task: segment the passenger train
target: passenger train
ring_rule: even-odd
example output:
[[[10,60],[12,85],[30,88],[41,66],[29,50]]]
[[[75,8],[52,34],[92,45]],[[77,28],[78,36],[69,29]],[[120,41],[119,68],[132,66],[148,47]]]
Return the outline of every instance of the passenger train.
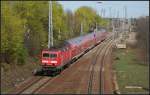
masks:
[[[108,31],[107,33],[105,29],[100,29],[100,30],[89,33],[88,34],[73,38],[74,39],[66,40],[64,43],[61,47],[62,48],[54,48],[46,49],[42,50],[41,55],[41,61],[40,65],[41,65],[43,71],[47,70],[50,71],[57,71],[55,70],[61,71],[64,67],[70,65],[72,61],[76,60],[79,56],[85,53],[91,49],[93,47],[99,44],[106,39],[109,33]]]

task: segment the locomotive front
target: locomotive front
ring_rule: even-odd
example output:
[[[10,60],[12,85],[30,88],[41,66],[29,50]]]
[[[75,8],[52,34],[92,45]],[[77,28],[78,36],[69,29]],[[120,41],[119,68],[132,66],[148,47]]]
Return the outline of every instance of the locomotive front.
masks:
[[[57,51],[52,50],[54,51],[47,50],[43,50],[42,52],[42,56],[41,63],[42,67],[46,68],[50,67],[54,67],[52,68],[57,67],[60,65],[60,60],[59,53],[61,52]]]

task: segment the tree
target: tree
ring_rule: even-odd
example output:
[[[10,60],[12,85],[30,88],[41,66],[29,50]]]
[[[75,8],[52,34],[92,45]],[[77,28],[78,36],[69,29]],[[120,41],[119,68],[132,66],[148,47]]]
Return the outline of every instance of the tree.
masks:
[[[107,25],[107,21],[103,19],[97,14],[95,10],[89,7],[85,6],[78,8],[75,12],[75,24],[76,30],[79,35],[80,31],[81,22],[83,25],[83,31],[85,32],[89,32],[89,31],[91,27],[95,27],[96,25],[99,26],[106,26]]]
[[[19,15],[14,13],[14,10],[12,9],[11,2],[7,2],[5,1],[0,3],[2,3],[1,9],[2,7],[1,18],[2,23],[1,26],[1,35],[3,35],[1,39],[2,39],[1,44],[2,53],[7,56],[3,56],[6,62],[9,63],[11,62],[9,61],[12,61],[16,63],[17,63],[18,59],[20,59],[20,55],[19,57],[20,51],[18,50],[23,48],[23,35],[25,31],[24,26],[24,25],[26,21],[23,19],[21,19]]]
[[[27,20],[26,26],[26,35],[28,35],[28,37],[25,37],[25,43],[27,48],[28,48],[30,55],[36,55],[39,51],[40,50],[47,47],[48,39],[48,29],[49,9],[49,2],[45,1],[36,2],[34,1],[28,1],[21,3],[23,2],[16,3],[15,8],[15,9],[17,12],[22,18]],[[53,1],[53,20],[52,18],[53,23],[54,45],[57,45],[62,42],[66,39],[67,39],[67,25],[65,23],[65,14],[61,5],[57,2]],[[59,39],[59,37],[61,34],[61,39]]]
[[[67,27],[68,35],[69,38],[72,38],[74,35],[75,34],[74,29],[74,14],[71,12],[73,11],[67,10],[65,14],[66,18],[65,21],[67,22],[65,22]]]
[[[53,27],[54,41],[54,45],[56,45],[56,46],[63,42],[63,41],[67,39],[68,36],[67,35],[68,30],[67,32],[67,26],[65,22],[66,22],[65,19],[66,19],[64,11],[62,5],[57,2],[53,2],[53,6],[52,4],[53,8],[53,11],[52,9],[53,13],[53,20],[52,18],[53,23]],[[59,39],[60,37],[61,34],[61,39]]]
[[[33,56],[38,54],[41,49],[45,47],[46,47],[47,38],[46,34],[47,36],[47,30],[45,28],[45,21],[48,21],[48,5],[46,1],[41,2],[29,1],[21,2],[19,1],[15,3],[14,7],[16,11],[17,14],[21,14],[19,15],[23,18],[21,19],[26,19],[27,21],[25,26],[26,32],[27,35],[28,33],[28,37],[25,36],[24,43],[25,41],[25,46],[28,48],[29,54]]]
[[[93,9],[89,7],[84,6],[79,8],[75,11],[76,26],[77,32],[80,32],[80,26],[82,22],[83,24],[83,31],[86,32],[89,30],[89,26],[94,23],[94,17],[96,13]]]

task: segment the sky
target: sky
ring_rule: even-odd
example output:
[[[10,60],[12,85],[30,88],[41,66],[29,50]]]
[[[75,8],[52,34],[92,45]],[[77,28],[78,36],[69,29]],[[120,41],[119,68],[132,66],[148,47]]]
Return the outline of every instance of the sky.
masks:
[[[96,3],[99,2],[99,1],[58,1],[63,7],[65,11],[68,10],[72,10],[70,11],[75,12],[77,8],[81,7],[82,6],[88,6],[95,9],[98,13],[104,17],[125,17],[125,5],[126,7],[126,16],[127,18],[131,18],[132,17],[137,18],[141,16],[149,16],[149,1],[100,1],[101,2],[103,3]],[[105,11],[102,11],[103,10]]]

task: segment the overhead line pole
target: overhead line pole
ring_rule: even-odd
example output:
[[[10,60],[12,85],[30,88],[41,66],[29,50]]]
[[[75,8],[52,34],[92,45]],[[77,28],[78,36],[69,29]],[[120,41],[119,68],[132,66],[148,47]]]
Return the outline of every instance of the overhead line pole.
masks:
[[[53,31],[52,18],[52,1],[49,1],[49,26],[48,39],[48,48],[52,47],[53,45]]]
[[[51,46],[53,46],[53,29],[52,16],[52,1],[50,1],[51,7],[51,37],[52,43],[51,41]]]
[[[109,7],[109,11],[110,19],[109,24],[110,30],[112,25],[111,14],[111,7]]]
[[[83,33],[83,22],[81,22],[81,27],[80,25],[81,29],[80,27],[81,31],[80,29],[80,35],[84,34]]]
[[[115,12],[114,10],[114,15],[112,17],[112,29],[113,27],[112,31],[114,34],[114,42],[115,40],[115,33],[116,35],[115,30],[115,24],[114,26],[115,18]]]
[[[118,33],[120,30],[120,22],[119,15],[119,11],[117,11],[117,36],[118,38]]]
[[[103,14],[103,18],[105,18],[105,8],[103,11],[104,13]]]
[[[50,48],[50,41],[51,43],[50,39],[50,35],[51,37],[50,32],[50,0],[49,2],[49,17],[48,30],[48,48]]]
[[[98,2],[96,3],[98,4],[102,4],[102,2],[100,1]],[[96,32],[98,30],[97,27],[97,21],[96,24]],[[102,10],[100,15],[101,15],[102,18]]]
[[[123,8],[123,19],[122,17],[123,21],[123,25],[122,30],[124,34],[124,29],[125,21],[125,17],[124,6]]]

